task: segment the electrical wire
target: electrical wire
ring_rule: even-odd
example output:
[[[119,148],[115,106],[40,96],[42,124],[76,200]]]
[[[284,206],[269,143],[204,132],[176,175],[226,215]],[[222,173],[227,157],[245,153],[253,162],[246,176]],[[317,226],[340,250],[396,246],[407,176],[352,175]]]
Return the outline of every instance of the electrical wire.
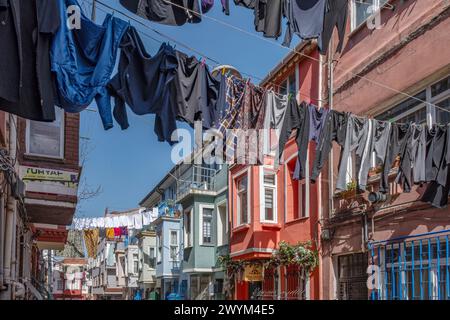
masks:
[[[96,3],[105,7],[112,11],[122,15],[146,28],[151,31],[166,39],[179,45],[199,55],[215,64],[213,67],[224,65],[217,60],[217,59],[209,57],[198,50],[191,47],[178,40],[175,40],[171,37],[155,29],[140,21],[134,17],[121,11],[106,4],[101,1],[96,1]],[[298,92],[299,95],[314,101],[329,101],[326,99],[320,99],[301,92]],[[247,72],[239,71],[242,75],[262,81],[263,78]],[[279,89],[282,89],[288,91],[288,88],[277,83],[268,81],[267,84],[271,85]],[[164,43],[164,41],[159,40],[146,33],[141,30],[139,30],[140,33],[149,38],[159,43]],[[101,11],[105,13],[109,13],[109,12],[99,7],[96,7]],[[87,0],[83,0],[83,2],[87,2],[93,4]]]
[[[308,59],[321,63],[320,59],[314,58],[299,51],[298,50],[285,47],[283,45],[260,36],[238,27],[221,20],[206,15],[184,7],[180,5],[167,0],[166,2],[174,6],[192,13],[203,18],[204,17],[210,20],[228,27],[251,36],[277,46],[283,48],[292,52],[300,55]],[[390,87],[378,81],[376,81],[366,77],[345,69],[338,66],[335,66],[336,69],[342,70],[360,79],[365,80],[374,84],[380,87],[405,96],[409,98],[441,110],[450,113],[450,110],[435,105],[411,95],[407,93]],[[102,3],[102,0],[97,2]]]
[[[95,3],[87,0],[83,0],[83,2],[87,2],[94,6],[98,4],[112,11],[122,15],[133,21],[157,34],[162,37],[167,39],[195,53],[200,55],[205,59],[215,63],[221,65],[216,59],[212,58],[193,48],[155,29],[140,21],[131,15],[126,13],[107,4],[100,0],[96,0]],[[318,59],[307,55],[295,49],[291,49],[265,38],[218,19],[206,15],[184,7],[167,0],[168,3],[174,6],[192,13],[192,14],[201,16],[240,32],[251,36],[295,53],[306,58],[319,63],[323,63]],[[384,84],[349,71],[349,73],[359,78],[370,82],[386,89],[397,93],[440,110],[450,113],[450,110],[438,106],[404,92],[392,88]],[[328,101],[328,99],[318,99],[298,91],[297,94],[315,101]],[[139,32],[153,40],[163,44],[163,41],[157,39],[140,30]],[[272,82],[267,82],[267,84],[272,85],[281,89],[288,91],[288,88]],[[259,77],[248,73],[241,72],[241,73],[254,79],[263,80]],[[105,13],[109,13],[109,12],[99,7],[97,8]],[[399,122],[389,121],[390,123],[403,124]],[[335,65],[336,69],[346,70]],[[361,1],[362,4],[370,4]],[[364,117],[362,116],[355,115],[358,117]],[[91,109],[88,111],[95,111]]]

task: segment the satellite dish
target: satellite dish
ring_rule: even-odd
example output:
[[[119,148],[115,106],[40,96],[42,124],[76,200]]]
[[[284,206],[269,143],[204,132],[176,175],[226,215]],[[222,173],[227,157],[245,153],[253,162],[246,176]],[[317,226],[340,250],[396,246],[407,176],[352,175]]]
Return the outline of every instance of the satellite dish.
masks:
[[[225,71],[225,73],[229,72],[232,75],[240,79],[242,79],[242,76],[240,72],[234,67],[230,65],[222,65],[215,67],[212,71],[212,75],[215,77],[222,72]]]

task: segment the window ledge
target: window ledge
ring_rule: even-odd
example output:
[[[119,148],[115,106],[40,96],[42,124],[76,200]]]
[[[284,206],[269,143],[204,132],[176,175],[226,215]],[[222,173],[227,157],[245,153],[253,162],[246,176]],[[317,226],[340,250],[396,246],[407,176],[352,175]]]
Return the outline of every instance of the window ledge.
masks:
[[[42,161],[46,161],[58,163],[65,163],[65,159],[63,158],[47,156],[41,155],[43,156],[32,154],[26,153],[22,156],[27,160]]]
[[[307,217],[303,217],[292,220],[285,222],[285,225],[290,225],[305,221],[309,219],[310,218],[308,215]]]
[[[233,233],[237,233],[247,231],[249,228],[250,230],[250,224],[243,224],[245,225],[241,225],[237,227],[233,228]]]
[[[280,230],[281,228],[281,224],[276,223],[272,222],[261,222],[261,225],[263,229],[267,229]]]

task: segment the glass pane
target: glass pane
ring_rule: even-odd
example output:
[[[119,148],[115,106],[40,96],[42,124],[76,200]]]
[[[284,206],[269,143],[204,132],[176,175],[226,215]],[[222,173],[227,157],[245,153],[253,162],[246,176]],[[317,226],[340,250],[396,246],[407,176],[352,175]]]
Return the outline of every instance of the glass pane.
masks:
[[[265,220],[272,221],[274,220],[274,202],[274,190],[272,189],[265,189]]]
[[[447,99],[437,104],[438,107],[449,111],[446,111],[439,109],[436,110],[437,118],[437,123],[442,124],[446,124],[450,123],[450,98]]]
[[[238,185],[238,191],[242,191],[247,189],[247,176],[243,177],[243,178],[239,180]]]
[[[288,92],[288,82],[287,80],[283,82],[280,85],[279,90],[279,94],[284,95],[286,95]]]
[[[398,122],[404,123],[408,123],[413,122],[417,124],[422,124],[426,123],[426,116],[427,112],[425,107],[405,117],[398,119]]]
[[[60,108],[56,108],[56,120],[50,123],[33,121],[29,121],[29,153],[43,156],[56,157],[60,157],[62,152],[61,151],[61,141],[62,119],[64,114]]]
[[[296,94],[297,90],[296,85],[296,78],[295,73],[294,73],[289,76],[289,93]]]
[[[241,217],[241,223],[246,223],[248,222],[247,211],[247,194],[248,193],[244,192],[239,195],[239,201],[240,207],[239,205],[239,210]]]
[[[419,101],[415,99],[408,99],[385,112],[376,117],[377,120],[380,120],[389,121],[397,119],[403,114],[422,103],[422,102]],[[415,97],[423,101],[426,101],[426,91],[422,91],[422,92],[416,95]]]
[[[374,12],[371,11],[373,11],[371,7],[375,2],[375,0],[365,0],[363,1],[355,0],[355,5],[354,3],[356,21],[355,22],[355,27],[359,26],[361,24]]]
[[[171,233],[171,245],[177,245],[177,232],[173,231]]]
[[[437,96],[442,93],[450,89],[450,77],[447,78],[431,86],[431,93],[433,97]]]

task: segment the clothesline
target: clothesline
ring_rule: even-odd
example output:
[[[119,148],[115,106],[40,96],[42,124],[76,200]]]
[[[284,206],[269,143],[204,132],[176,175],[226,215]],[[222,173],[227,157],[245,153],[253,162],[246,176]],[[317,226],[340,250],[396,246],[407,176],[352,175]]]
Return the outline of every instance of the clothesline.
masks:
[[[159,32],[152,28],[147,25],[139,21],[135,18],[123,12],[103,3],[100,1],[96,1],[97,4],[103,5],[114,12],[121,14],[139,23],[146,28],[152,31]],[[328,101],[326,100],[315,98],[301,92],[298,92],[299,95],[316,101]],[[144,32],[140,30],[139,32],[153,40],[159,43],[164,43],[164,41],[158,40]],[[267,83],[276,87],[284,89],[287,91],[289,89],[273,82],[267,82]],[[218,65],[222,65],[214,59],[207,56],[202,53],[199,54],[203,57],[213,62],[218,63]],[[254,75],[242,72],[242,73],[252,78],[262,80],[261,78]],[[393,123],[401,125],[405,123],[390,121],[382,121],[385,122]],[[274,91],[273,91],[279,98],[284,95]],[[99,7],[97,8],[105,13],[109,12]],[[181,43],[184,48],[191,48],[178,41],[177,43]],[[256,87],[266,90],[267,89],[255,84]],[[201,52],[194,49],[193,52],[198,53]],[[87,109],[90,111],[96,112],[98,111],[91,109]],[[355,115],[362,118],[363,116],[355,114]],[[163,37],[167,37],[163,34],[159,33]],[[89,3],[89,0],[82,0],[84,1]],[[150,123],[144,119],[146,123]],[[288,93],[285,95],[289,95],[289,91]],[[443,110],[447,111],[446,109]]]
[[[290,51],[298,54],[308,59],[321,63],[320,59],[315,58],[305,54],[295,49],[287,48],[280,44],[238,27],[218,19],[209,16],[202,13],[196,12],[190,9],[177,4],[167,0],[166,2],[174,6],[187,11],[208,19],[217,23],[221,24],[238,31],[257,38]],[[405,92],[392,88],[378,81],[376,81],[366,77],[345,69],[335,65],[335,69],[339,69],[349,73],[354,76],[372,83],[378,86],[399,94],[403,95],[407,97],[441,110],[450,113],[450,110],[435,105],[411,95]],[[102,0],[97,2],[102,3]]]
[[[157,30],[152,28],[151,27],[126,13],[112,7],[98,0],[94,3],[104,6],[112,11],[120,14],[137,23],[151,31],[154,32],[162,37],[167,39],[199,55],[215,64],[213,67],[224,65],[215,59],[210,57],[178,40],[176,40]],[[159,40],[144,32],[139,30],[140,33],[153,40],[159,43],[164,43],[164,41]],[[260,80],[264,80],[261,77],[248,73],[240,71],[243,75]],[[288,88],[273,82],[268,82],[268,83],[284,90],[288,90]],[[316,101],[324,101],[317,98],[311,97],[304,94],[300,94],[302,95]],[[100,10],[105,13],[109,13],[109,12],[99,7],[96,7]],[[92,4],[94,4],[88,0],[82,0],[85,2]]]

